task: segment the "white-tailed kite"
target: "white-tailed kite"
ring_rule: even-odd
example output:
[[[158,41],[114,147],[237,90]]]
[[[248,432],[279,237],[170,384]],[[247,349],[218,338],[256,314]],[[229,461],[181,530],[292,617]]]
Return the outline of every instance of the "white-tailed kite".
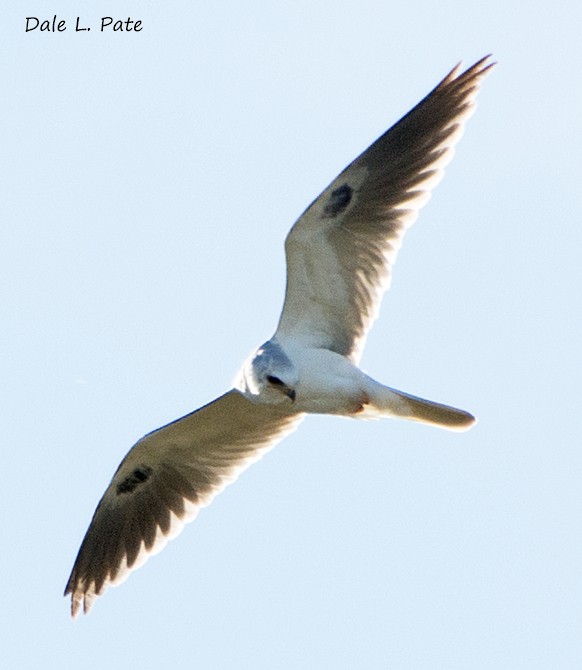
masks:
[[[397,417],[426,423],[452,430],[466,430],[476,421],[470,413],[385,387],[357,367],[368,332],[377,315],[404,235],[441,177],[472,111],[480,83],[492,65],[485,57],[463,73],[457,65],[426,98],[352,162],[304,212],[286,238],[287,282],[283,311],[275,334],[244,363],[234,388],[204,407],[141,438],[124,458],[98,505],[75,562],[64,595],[71,594],[73,617],[82,609],[86,613],[108,585],[119,584],[151,554],[156,553],[221,490],[295,428],[308,412],[359,418]]]

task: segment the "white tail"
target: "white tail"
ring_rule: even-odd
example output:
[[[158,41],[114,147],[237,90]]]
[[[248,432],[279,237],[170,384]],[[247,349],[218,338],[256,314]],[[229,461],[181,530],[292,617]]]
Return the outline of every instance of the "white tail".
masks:
[[[384,386],[374,381],[374,385],[370,400],[370,410],[369,415],[380,416],[387,416],[420,422],[432,425],[452,431],[466,431],[476,422],[476,418],[471,414],[463,410],[421,398]]]

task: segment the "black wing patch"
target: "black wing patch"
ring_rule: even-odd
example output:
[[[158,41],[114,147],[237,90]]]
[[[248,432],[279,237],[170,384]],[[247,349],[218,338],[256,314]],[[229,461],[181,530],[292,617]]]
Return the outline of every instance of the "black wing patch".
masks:
[[[151,467],[145,465],[141,465],[133,470],[134,471],[118,485],[116,491],[118,495],[131,493],[139,486],[147,481],[150,477],[153,471]]]
[[[324,207],[323,218],[334,218],[345,210],[351,201],[353,192],[353,189],[346,183],[333,191]]]

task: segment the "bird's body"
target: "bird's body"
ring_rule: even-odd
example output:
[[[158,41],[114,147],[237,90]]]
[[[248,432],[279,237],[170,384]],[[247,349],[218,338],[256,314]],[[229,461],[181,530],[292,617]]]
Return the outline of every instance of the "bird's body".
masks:
[[[235,386],[252,402],[283,406],[290,412],[350,415],[354,413],[353,407],[361,405],[367,378],[363,372],[344,357],[327,349],[289,347],[286,351],[275,341],[269,341],[258,350],[257,354],[246,363],[241,372],[241,382]],[[264,372],[263,359],[265,350],[269,351],[270,363],[268,371]],[[282,384],[268,382],[268,377],[280,380]],[[284,389],[292,390],[293,395],[292,399]]]
[[[388,417],[404,418],[456,430],[465,430],[476,421],[468,412],[416,397],[385,386],[374,380],[347,358],[328,349],[291,347],[286,351],[274,339],[263,345],[243,367],[236,386],[247,399],[254,403],[285,407],[288,413],[308,413],[327,414],[366,419]],[[269,351],[269,367],[264,366],[265,351]]]
[[[344,170],[298,219],[286,239],[287,283],[284,305],[276,333],[245,362],[231,391],[198,410],[140,439],[121,463],[98,506],[82,544],[64,594],[71,593],[73,617],[81,608],[86,612],[107,585],[116,585],[170,539],[244,469],[294,429],[306,414],[315,413],[360,418],[398,417],[455,430],[467,430],[476,420],[470,413],[392,389],[372,379],[358,367],[368,331],[378,314],[382,296],[389,285],[392,269],[406,229],[411,225],[441,176],[474,106],[479,83],[491,66],[483,59],[461,74],[457,66],[426,98]]]

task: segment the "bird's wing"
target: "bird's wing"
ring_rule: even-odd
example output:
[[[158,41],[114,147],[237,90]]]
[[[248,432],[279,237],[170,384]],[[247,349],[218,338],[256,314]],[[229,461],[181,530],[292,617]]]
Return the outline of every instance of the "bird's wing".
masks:
[[[194,518],[199,508],[205,506],[245,468],[260,457],[297,426],[303,415],[289,415],[275,408],[251,403],[239,391],[231,390],[206,406],[142,438],[130,451],[120,465],[97,507],[76,559],[64,595],[71,594],[71,612],[75,617],[81,608],[87,613],[96,597],[108,586],[121,583],[131,571],[144,563],[150,555],[161,550],[169,540],[180,532],[184,524]]]
[[[284,307],[275,337],[283,344],[288,340],[298,341],[306,346],[327,348],[358,361],[367,333],[378,314],[382,296],[389,285],[392,268],[406,229],[415,221],[419,210],[429,199],[431,190],[441,178],[444,167],[452,157],[454,146],[461,136],[464,124],[472,113],[480,82],[493,64],[487,64],[487,56],[461,74],[459,66],[452,70],[430,94],[346,168],[309,207],[293,226],[286,240],[287,283]]]

